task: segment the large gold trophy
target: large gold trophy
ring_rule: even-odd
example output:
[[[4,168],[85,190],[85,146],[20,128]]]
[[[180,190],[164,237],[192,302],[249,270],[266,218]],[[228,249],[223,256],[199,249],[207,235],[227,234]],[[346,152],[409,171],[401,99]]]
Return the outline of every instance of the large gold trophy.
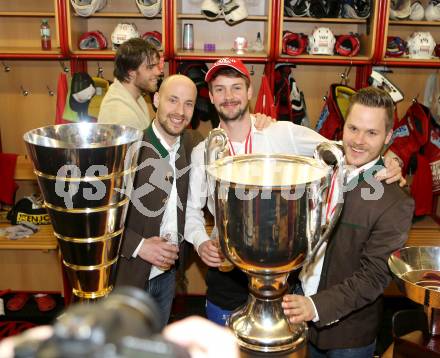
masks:
[[[322,143],[316,151],[318,159],[314,159],[290,155],[249,155],[227,156],[227,136],[223,130],[217,129],[211,131],[206,144],[205,161],[207,165],[208,182],[214,195],[216,225],[218,229],[221,249],[227,258],[248,275],[250,292],[247,304],[233,313],[229,321],[229,325],[237,336],[240,345],[247,349],[264,352],[278,352],[296,349],[302,346],[305,341],[307,329],[305,324],[291,324],[284,315],[281,305],[283,295],[287,293],[287,277],[291,271],[300,267],[308,260],[312,259],[320,245],[327,239],[342,209],[342,199],[336,207],[336,211],[331,221],[327,222],[323,218],[332,169],[324,163],[322,156],[330,154],[336,161],[339,168],[336,183],[342,188],[345,178],[343,154],[338,146],[328,143]]]
[[[132,145],[141,139],[143,133],[133,128],[115,125],[84,123],[77,123],[44,127],[29,131],[24,136],[28,152],[33,162],[38,181],[61,251],[64,268],[76,297],[82,301],[97,299],[104,297],[112,290],[126,213],[128,207],[131,183],[137,164],[137,152]]]

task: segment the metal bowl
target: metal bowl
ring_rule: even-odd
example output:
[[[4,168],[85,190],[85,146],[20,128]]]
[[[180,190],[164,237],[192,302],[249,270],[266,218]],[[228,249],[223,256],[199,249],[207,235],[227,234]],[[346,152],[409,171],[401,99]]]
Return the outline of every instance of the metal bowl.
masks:
[[[421,246],[419,247],[406,247],[396,251],[389,257],[388,264],[393,274],[395,275],[397,284],[401,291],[409,298],[415,302],[433,308],[440,308],[440,247],[432,246]]]

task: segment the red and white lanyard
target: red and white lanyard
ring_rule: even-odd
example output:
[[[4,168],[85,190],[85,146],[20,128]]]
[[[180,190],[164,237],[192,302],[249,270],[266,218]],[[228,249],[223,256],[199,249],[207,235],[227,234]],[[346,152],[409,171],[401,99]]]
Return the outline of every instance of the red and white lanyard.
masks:
[[[252,134],[251,136],[252,125],[251,128],[250,128],[245,141],[245,154],[251,154],[252,152]],[[229,145],[229,153],[231,156],[235,156],[236,154],[236,153],[233,146],[231,141],[229,140],[228,139]]]
[[[332,175],[330,188],[327,199],[327,204],[326,217],[325,215],[326,222],[328,222],[334,214],[338,201],[339,191],[343,188],[336,188],[336,181],[338,174],[338,170],[336,170]]]

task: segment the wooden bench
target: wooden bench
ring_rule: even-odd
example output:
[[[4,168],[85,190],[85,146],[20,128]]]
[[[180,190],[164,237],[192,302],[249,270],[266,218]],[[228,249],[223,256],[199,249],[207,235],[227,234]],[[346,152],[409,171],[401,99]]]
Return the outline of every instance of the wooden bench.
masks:
[[[0,237],[0,289],[10,289],[18,291],[63,292],[63,283],[57,241],[53,233],[52,225],[40,225],[38,232],[29,237],[18,240],[10,240],[5,237]],[[21,154],[17,159],[16,171],[14,177],[17,182],[24,181],[35,181],[36,177],[33,171],[33,165],[29,158]],[[12,225],[8,222],[1,222],[0,229]]]

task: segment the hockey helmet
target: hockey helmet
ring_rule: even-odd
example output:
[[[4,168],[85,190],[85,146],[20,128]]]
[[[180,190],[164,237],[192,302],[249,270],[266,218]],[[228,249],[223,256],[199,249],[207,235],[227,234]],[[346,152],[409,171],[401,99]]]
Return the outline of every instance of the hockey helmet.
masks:
[[[309,13],[310,1],[308,0],[293,0],[291,1],[285,1],[284,6],[284,11],[286,15],[286,16],[293,17],[297,16],[299,17],[310,16]]]
[[[440,1],[438,0],[431,0],[426,8],[425,12],[425,16],[426,20],[431,21],[439,21],[440,19]]]
[[[424,19],[425,13],[425,11],[422,5],[419,1],[415,1],[415,2],[411,4],[411,7],[410,20],[416,21],[420,21]]]
[[[360,49],[360,43],[358,35],[350,34],[348,35],[343,35],[337,36],[335,47],[335,49],[336,53],[342,56],[355,56],[359,53]]]
[[[78,41],[78,47],[82,50],[86,50],[90,49],[95,50],[99,50],[106,49],[107,47],[107,41],[104,35],[99,31],[89,31],[91,32],[86,32],[81,35]]]
[[[401,20],[409,18],[409,17],[411,13],[411,1],[409,0],[391,0],[390,15],[389,14],[390,19],[394,19]]]
[[[161,9],[161,0],[136,0],[136,3],[141,13],[146,17],[147,17],[151,18],[156,16],[160,13]]]
[[[159,51],[161,50],[162,44],[162,35],[160,32],[156,31],[151,31],[144,33],[142,36],[143,39],[152,45]]]
[[[308,40],[308,53],[311,54],[334,55],[334,48],[336,40],[332,32],[329,28],[325,27],[318,27],[313,31],[312,35],[309,35]]]
[[[283,53],[293,56],[301,55],[306,49],[308,40],[307,36],[301,33],[293,33],[289,31],[285,31],[283,37],[283,42],[282,49]]]
[[[409,57],[416,59],[431,59],[433,55],[434,47],[435,49],[436,44],[432,35],[428,32],[415,32],[408,38],[408,44],[407,48]]]
[[[224,1],[223,4],[223,10],[225,21],[229,24],[234,24],[239,22],[248,17],[248,12],[244,0],[232,0],[228,2]]]
[[[139,38],[140,36],[137,29],[136,25],[133,23],[119,23],[115,28],[111,36],[112,45],[112,49],[115,50],[124,42],[132,38]]]
[[[76,14],[83,17],[87,17],[92,15],[106,6],[107,0],[71,0],[71,3],[74,10]]]
[[[221,1],[219,0],[204,0],[201,5],[201,12],[209,19],[214,19],[223,13],[222,12]]]

